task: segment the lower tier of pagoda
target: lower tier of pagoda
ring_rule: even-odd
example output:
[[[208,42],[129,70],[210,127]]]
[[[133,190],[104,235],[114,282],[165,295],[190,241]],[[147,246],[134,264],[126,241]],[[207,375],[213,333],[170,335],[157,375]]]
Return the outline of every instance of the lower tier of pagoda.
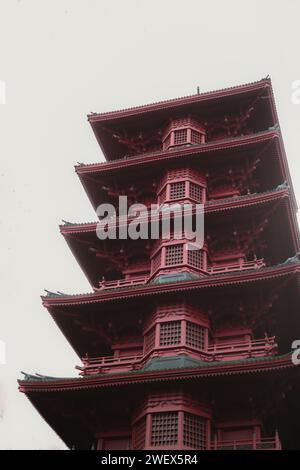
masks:
[[[276,450],[295,447],[298,434],[290,435],[295,424],[290,402],[295,403],[293,394],[299,393],[300,383],[299,368],[293,364],[291,354],[279,356],[202,364],[189,358],[177,357],[169,358],[168,363],[161,358],[156,358],[148,368],[123,373],[101,374],[75,378],[59,378],[36,375],[26,375],[24,380],[19,381],[20,390],[24,392],[46,421],[51,425],[70,448],[79,449],[118,450],[132,449],[161,450]]]

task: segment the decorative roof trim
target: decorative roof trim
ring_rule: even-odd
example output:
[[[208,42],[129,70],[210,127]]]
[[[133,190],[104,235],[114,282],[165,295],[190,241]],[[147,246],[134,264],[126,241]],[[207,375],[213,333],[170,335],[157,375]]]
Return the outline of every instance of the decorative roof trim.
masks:
[[[146,164],[150,162],[167,160],[174,158],[195,155],[202,153],[235,148],[245,145],[249,145],[276,138],[280,138],[280,131],[272,129],[245,136],[223,139],[225,140],[213,141],[205,144],[201,144],[183,148],[177,148],[170,150],[165,150],[132,156],[127,158],[112,160],[111,161],[76,165],[75,170],[79,176],[86,174],[104,172],[119,169],[123,167],[134,166],[142,164]]]
[[[236,197],[227,198],[209,202],[205,204],[205,213],[210,214],[216,212],[232,210],[269,202],[275,200],[289,197],[289,187],[279,188],[269,191]],[[60,230],[63,235],[66,235],[76,233],[95,232],[98,222],[94,221],[95,222],[81,223],[65,223],[64,225],[60,225]],[[120,225],[124,225],[121,220],[119,220]],[[146,217],[145,222],[148,220]],[[128,224],[127,220],[126,224]]]
[[[105,302],[122,299],[156,295],[162,295],[168,293],[180,292],[205,288],[220,287],[270,279],[300,273],[300,261],[293,258],[279,265],[255,270],[206,276],[197,280],[176,282],[165,284],[161,284],[158,289],[156,284],[146,284],[132,288],[125,287],[121,289],[117,289],[106,291],[105,290],[92,293],[69,295],[42,296],[43,305],[47,308],[70,305],[75,305]]]
[[[136,106],[118,110],[101,113],[93,113],[88,115],[88,119],[90,123],[101,122],[109,120],[118,119],[154,111],[197,103],[209,100],[209,101],[229,96],[240,94],[245,94],[249,92],[262,89],[267,87],[271,88],[271,81],[269,78],[265,78],[258,81],[248,83],[211,91],[201,93],[178,98],[160,101],[149,104]]]
[[[284,355],[265,358],[265,360],[242,360],[235,363],[226,363],[202,367],[197,367],[170,369],[155,371],[134,371],[125,373],[107,374],[100,375],[93,377],[71,378],[66,378],[49,380],[42,377],[36,377],[28,376],[30,380],[18,380],[20,391],[25,393],[38,392],[53,392],[75,390],[83,390],[132,384],[168,381],[173,380],[181,380],[212,377],[228,375],[235,375],[249,373],[263,372],[292,367],[297,367],[292,362],[290,353]]]

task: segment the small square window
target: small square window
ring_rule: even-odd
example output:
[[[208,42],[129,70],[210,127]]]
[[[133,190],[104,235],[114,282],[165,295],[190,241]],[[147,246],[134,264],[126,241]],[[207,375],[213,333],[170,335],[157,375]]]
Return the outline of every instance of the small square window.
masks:
[[[201,136],[200,132],[199,132],[192,130],[191,133],[191,139],[192,143],[196,144],[200,144],[201,142]]]
[[[190,195],[191,199],[192,199],[199,203],[202,201],[202,187],[197,184],[191,182],[190,185]]]
[[[205,329],[203,326],[187,321],[186,326],[186,344],[190,346],[194,347],[200,350],[204,350],[205,348]]]
[[[193,449],[198,450],[205,450],[207,447],[206,419],[189,413],[184,413],[183,436],[183,444]]]
[[[165,262],[166,266],[170,266],[180,264],[184,263],[183,262],[183,244],[177,244],[175,245],[171,245],[166,247],[166,255]]]
[[[183,181],[181,182],[171,183],[170,186],[170,199],[173,200],[183,199],[185,196],[185,182]]]
[[[165,412],[163,413],[154,413],[152,416],[152,421],[151,446],[163,446],[176,445],[178,441],[178,412]]]
[[[175,345],[180,344],[181,340],[181,322],[179,321],[174,321],[170,322],[160,323],[160,346],[164,346]]]
[[[174,144],[177,145],[183,144],[187,143],[187,129],[180,129],[175,131],[174,132]]]

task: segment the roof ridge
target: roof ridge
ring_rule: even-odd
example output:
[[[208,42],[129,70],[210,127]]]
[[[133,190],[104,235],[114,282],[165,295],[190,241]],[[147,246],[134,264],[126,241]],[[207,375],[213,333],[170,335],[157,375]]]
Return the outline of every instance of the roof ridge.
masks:
[[[262,79],[251,82],[231,86],[218,89],[210,90],[204,92],[187,95],[175,98],[165,99],[167,100],[160,100],[153,102],[141,105],[130,106],[112,111],[103,112],[99,113],[90,113],[87,115],[88,119],[97,117],[112,116],[117,113],[137,110],[140,109],[144,109],[148,107],[159,105],[176,103],[176,102],[187,99],[191,98],[200,97],[207,95],[208,97],[213,94],[225,92],[233,90],[237,90],[251,86],[257,85],[264,82],[267,83],[271,83],[271,78],[262,78]]]

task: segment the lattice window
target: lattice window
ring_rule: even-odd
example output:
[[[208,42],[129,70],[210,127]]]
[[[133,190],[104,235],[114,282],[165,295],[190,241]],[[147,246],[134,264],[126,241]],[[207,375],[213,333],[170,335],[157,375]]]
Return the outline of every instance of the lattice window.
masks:
[[[201,134],[199,132],[192,130],[191,131],[191,139],[192,143],[199,144],[201,143]]]
[[[155,327],[153,327],[146,333],[145,338],[145,354],[146,354],[154,348],[155,344]]]
[[[181,199],[185,197],[185,182],[184,181],[180,182],[170,183],[170,200],[174,200]]]
[[[200,450],[205,450],[207,447],[206,423],[206,419],[189,413],[184,413],[183,434],[183,444],[193,449]]]
[[[188,264],[189,264],[194,267],[201,269],[202,269],[204,264],[203,262],[204,260],[203,261],[204,254],[203,256],[203,251],[199,249],[191,249],[189,250],[188,251]]]
[[[181,264],[183,263],[183,244],[177,244],[175,245],[171,245],[166,247],[166,253],[165,262],[166,266]]]
[[[160,267],[161,263],[161,252],[159,251],[152,259],[152,272],[154,272]]]
[[[146,429],[146,417],[144,417],[136,423],[133,430],[133,447],[135,450],[139,450],[143,449],[145,445]]]
[[[205,350],[205,329],[203,326],[187,321],[186,326],[186,344],[201,350]]]
[[[160,324],[160,346],[166,346],[180,344],[181,340],[181,322],[179,321],[172,321],[170,322],[165,322]]]
[[[202,200],[202,187],[196,184],[191,182],[190,185],[190,197],[194,200],[198,202],[201,202]]]
[[[151,446],[165,446],[176,445],[178,441],[178,412],[164,412],[162,413],[154,413],[152,416]]]
[[[176,145],[185,144],[187,141],[187,129],[182,129],[174,131],[174,144]]]

